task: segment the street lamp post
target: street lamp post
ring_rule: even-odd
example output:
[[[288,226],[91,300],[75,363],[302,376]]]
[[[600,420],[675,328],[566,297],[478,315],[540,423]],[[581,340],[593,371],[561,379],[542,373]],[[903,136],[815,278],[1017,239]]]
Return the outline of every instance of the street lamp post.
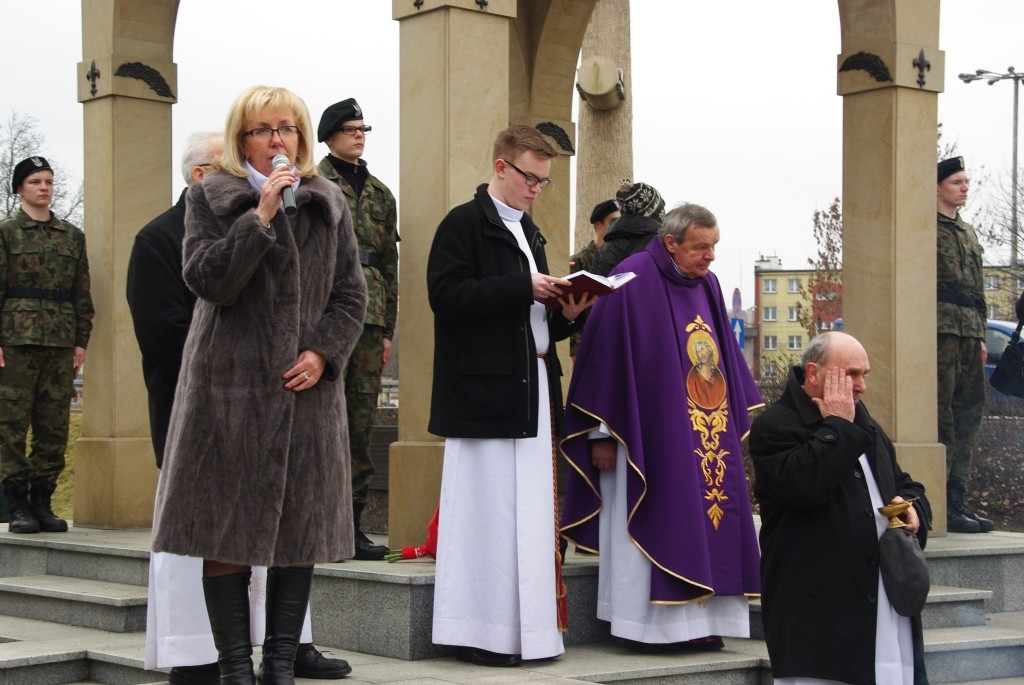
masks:
[[[965,83],[969,83],[979,80],[985,80],[990,86],[1001,80],[1012,80],[1014,87],[1012,141],[1011,228],[1011,250],[1010,261],[1012,302],[1016,302],[1018,295],[1018,274],[1017,270],[1018,244],[1018,131],[1018,118],[1019,86],[1024,74],[1015,72],[1014,67],[1010,66],[1004,74],[995,73],[987,70],[979,69],[972,74],[959,74],[959,78]]]

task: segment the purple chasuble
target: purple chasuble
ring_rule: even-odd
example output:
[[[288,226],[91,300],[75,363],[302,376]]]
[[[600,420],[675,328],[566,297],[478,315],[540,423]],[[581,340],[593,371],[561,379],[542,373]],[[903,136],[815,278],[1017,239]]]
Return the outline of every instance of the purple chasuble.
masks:
[[[711,272],[704,278],[690,278],[679,273],[661,242],[653,239],[646,249],[624,260],[614,272],[634,271],[638,278],[595,303],[584,330],[566,402],[566,437],[559,446],[570,464],[562,517],[562,532],[582,550],[599,551],[600,478],[589,453],[588,433],[603,423],[626,448],[629,462],[628,480],[629,534],[652,563],[651,602],[685,602],[709,596],[760,595],[759,555],[740,443],[750,429],[749,410],[764,404],[733,334],[718,280]]]

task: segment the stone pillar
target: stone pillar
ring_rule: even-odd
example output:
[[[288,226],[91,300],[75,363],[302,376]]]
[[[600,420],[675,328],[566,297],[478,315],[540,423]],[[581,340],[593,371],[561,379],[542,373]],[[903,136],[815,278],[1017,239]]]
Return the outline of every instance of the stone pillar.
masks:
[[[838,93],[844,97],[843,264],[844,292],[844,328],[865,344],[872,366],[866,403],[895,444],[902,468],[925,485],[934,513],[934,533],[945,534],[945,459],[943,446],[937,442],[936,380],[935,229],[935,169],[937,154],[937,94],[944,89],[944,54],[937,49],[939,33],[939,3],[929,0],[839,0],[843,52],[838,56]]]
[[[400,369],[401,385],[398,440],[389,450],[389,542],[392,547],[421,544],[438,501],[444,442],[427,432],[432,376],[433,344],[433,319],[426,293],[426,261],[437,225],[452,207],[472,199],[476,186],[489,179],[491,150],[495,134],[508,125],[509,99],[508,75],[510,20],[515,18],[516,3],[512,0],[490,0],[485,13],[472,0],[426,1],[419,8],[407,0],[393,0],[393,18],[400,22],[401,125],[400,204],[402,239],[399,294],[403,335]]]
[[[599,88],[603,90],[610,78],[618,82],[618,73],[609,74],[606,65],[611,65],[614,71],[622,73],[622,99],[616,93],[607,93],[597,102],[589,102],[592,98],[582,94],[579,109],[576,190],[575,252],[588,244],[595,236],[588,218],[594,206],[601,201],[613,199],[622,179],[633,177],[631,70],[631,56],[629,0],[602,0],[595,4],[584,37],[581,52],[581,67],[578,74],[577,89],[584,92]]]
[[[140,357],[125,296],[127,264],[135,234],[148,221],[168,207],[171,194],[171,109],[177,89],[176,66],[170,62],[178,1],[129,2],[82,0],[83,61],[78,65],[78,101],[83,103],[85,162],[85,225],[96,316],[86,360],[82,437],[76,442],[74,525],[112,529],[150,526],[157,472],[149,435],[147,397],[142,378]]]

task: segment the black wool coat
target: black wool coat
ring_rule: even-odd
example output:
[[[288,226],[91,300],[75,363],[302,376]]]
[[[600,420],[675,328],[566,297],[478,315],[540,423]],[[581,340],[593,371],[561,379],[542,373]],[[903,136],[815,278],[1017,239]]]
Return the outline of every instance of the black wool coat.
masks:
[[[756,476],[754,492],[761,507],[762,617],[774,678],[805,677],[834,680],[859,685],[876,685],[874,666],[879,550],[874,512],[859,457],[866,453],[884,503],[899,495],[906,499],[919,498],[914,506],[922,523],[917,535],[923,549],[932,515],[922,487],[898,466],[893,446],[880,426],[871,418],[862,400],[858,403],[853,423],[837,417],[824,418],[803,389],[803,368],[792,367],[783,396],[754,420],[748,442]],[[912,618],[915,659],[915,684],[926,684],[920,616]]]
[[[247,180],[217,170],[191,186],[187,197],[183,271],[186,284],[199,296],[186,345],[156,497],[152,549],[241,565],[292,566],[334,561],[354,554],[354,541],[344,383],[338,374],[359,338],[367,304],[366,288],[347,203],[337,187],[320,177],[304,178],[295,193],[297,212],[292,218],[279,209],[266,232],[259,227],[254,210],[259,195]],[[294,365],[303,350],[315,351],[328,361],[322,377],[312,388],[297,392],[284,389],[282,374]]]
[[[142,356],[143,373],[148,395],[150,428],[158,469],[162,466],[165,443],[185,343],[197,297],[184,283],[182,272],[182,245],[184,233],[186,188],[174,206],[148,223],[136,236],[128,266],[126,294],[136,336]]]
[[[530,326],[530,309],[534,300],[530,267],[514,236],[500,219],[485,184],[478,187],[474,200],[452,209],[438,227],[428,259],[427,278],[429,303],[434,313],[434,359],[429,432],[444,437],[518,439],[537,436],[538,408],[536,349]],[[580,324],[567,322],[560,310],[551,310],[548,322],[551,346],[546,355],[549,389],[554,411],[556,434],[560,434],[562,422],[561,368],[553,342],[566,338]],[[521,223],[539,272],[549,273],[544,248],[545,240],[529,216],[524,214]]]

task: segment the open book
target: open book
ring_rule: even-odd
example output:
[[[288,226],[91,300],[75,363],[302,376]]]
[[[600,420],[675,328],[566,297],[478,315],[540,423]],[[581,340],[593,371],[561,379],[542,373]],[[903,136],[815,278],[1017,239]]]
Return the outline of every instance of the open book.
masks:
[[[551,308],[561,308],[560,299],[566,299],[573,294],[578,302],[584,294],[590,294],[596,296],[602,296],[615,290],[635,278],[636,274],[632,272],[625,272],[605,277],[583,270],[564,276],[573,283],[570,287],[560,286],[561,294],[557,297],[550,297],[540,301]]]

